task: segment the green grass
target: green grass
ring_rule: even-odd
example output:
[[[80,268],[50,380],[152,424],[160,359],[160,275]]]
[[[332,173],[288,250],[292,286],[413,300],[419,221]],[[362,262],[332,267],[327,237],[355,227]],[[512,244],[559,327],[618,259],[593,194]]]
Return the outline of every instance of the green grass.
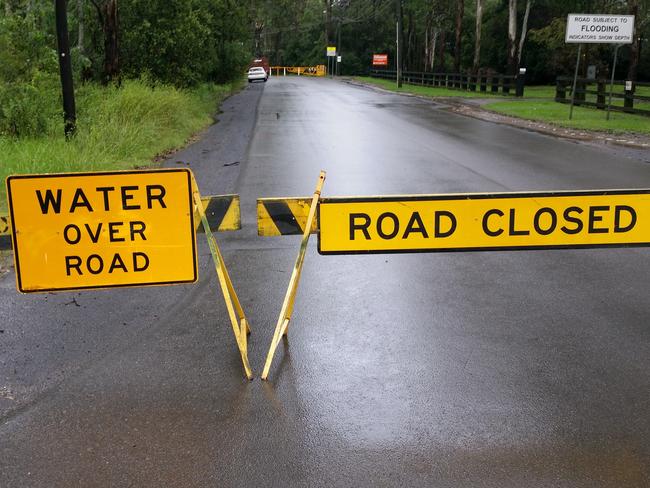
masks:
[[[650,117],[615,112],[611,112],[610,120],[606,121],[606,111],[583,107],[574,107],[573,120],[568,120],[569,105],[550,101],[502,101],[485,104],[484,108],[500,113],[525,119],[549,123],[563,127],[578,129],[605,131],[614,133],[631,132],[646,134],[650,134]]]
[[[6,201],[4,180],[7,175],[83,171],[112,170],[155,165],[154,157],[185,145],[190,137],[211,124],[218,105],[223,99],[241,86],[241,82],[227,85],[206,85],[190,90],[181,90],[167,86],[156,86],[152,88],[142,81],[125,81],[121,88],[84,85],[77,92],[78,133],[70,142],[64,139],[62,119],[53,124],[49,135],[29,139],[0,137],[0,213],[6,213]]]
[[[474,92],[455,89],[450,89],[442,87],[430,87],[407,84],[403,84],[402,89],[397,89],[395,81],[369,77],[354,77],[355,80],[366,83],[375,85],[385,89],[398,92],[416,94],[431,97],[448,97],[471,98],[502,98],[503,94],[493,94],[490,92],[482,92],[478,91]],[[526,86],[524,92],[524,98],[554,98],[555,94],[555,86]],[[514,93],[514,89],[511,93]]]
[[[554,99],[556,91],[555,86],[549,85],[536,85],[534,86],[525,86],[524,91],[524,98],[543,98]]]

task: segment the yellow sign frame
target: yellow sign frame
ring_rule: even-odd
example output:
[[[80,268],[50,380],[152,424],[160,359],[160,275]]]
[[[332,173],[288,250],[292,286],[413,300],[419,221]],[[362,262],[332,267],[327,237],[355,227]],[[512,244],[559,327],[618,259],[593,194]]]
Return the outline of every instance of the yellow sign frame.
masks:
[[[312,226],[317,210],[320,197],[326,176],[326,172],[321,170],[316,188],[312,197],[306,224],[302,236],[300,249],[298,254],[285,296],[280,313],[266,359],[261,378],[267,381],[275,352],[279,344],[282,337],[287,337],[289,325],[293,312],[297,290],[300,279]]]

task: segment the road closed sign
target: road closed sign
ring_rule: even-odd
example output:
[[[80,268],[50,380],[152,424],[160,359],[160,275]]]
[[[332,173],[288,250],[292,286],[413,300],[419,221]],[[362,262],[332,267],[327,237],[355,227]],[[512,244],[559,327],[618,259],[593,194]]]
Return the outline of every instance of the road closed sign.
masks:
[[[645,246],[650,245],[650,190],[623,190],[547,193],[440,195],[424,195],[385,197],[360,197],[323,199],[319,206],[319,253],[324,254],[387,253],[413,252],[468,251]]]
[[[567,18],[567,24],[565,38],[565,43],[604,43],[625,44],[633,42],[634,24],[634,15],[628,15],[581,14],[569,14]]]
[[[8,177],[7,184],[18,291],[30,292],[186,283],[197,281],[197,262],[190,171],[185,169],[168,170],[61,174]]]

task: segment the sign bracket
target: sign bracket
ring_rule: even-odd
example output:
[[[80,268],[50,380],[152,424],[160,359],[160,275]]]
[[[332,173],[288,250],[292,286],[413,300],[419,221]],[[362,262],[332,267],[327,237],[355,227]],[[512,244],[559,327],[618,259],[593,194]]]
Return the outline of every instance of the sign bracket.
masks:
[[[252,380],[253,376],[248,359],[248,340],[247,335],[251,332],[249,324],[235,290],[228,272],[220,250],[210,227],[196,181],[192,177],[192,189],[194,204],[200,217],[214,263],[215,267],[233,331],[241,357],[243,366],[247,379]]]
[[[267,380],[274,355],[282,337],[287,337],[289,325],[293,311],[298,286],[301,274],[312,225],[315,216],[326,175],[325,171],[321,171],[317,185],[311,201],[309,212],[302,236],[300,248],[289,283],[288,287],[267,356],[261,378],[263,380]]]

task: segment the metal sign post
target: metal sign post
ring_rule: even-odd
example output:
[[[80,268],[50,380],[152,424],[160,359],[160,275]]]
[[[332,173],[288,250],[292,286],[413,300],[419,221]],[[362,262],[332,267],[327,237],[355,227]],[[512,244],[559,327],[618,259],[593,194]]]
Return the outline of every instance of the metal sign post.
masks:
[[[608,106],[607,111],[606,120],[610,120],[610,114],[612,102],[613,84],[614,84],[615,72],[617,61],[617,56],[619,48],[622,47],[622,43],[616,46],[614,55],[613,66],[611,75]]]
[[[618,44],[615,53],[614,67],[615,67],[618,47],[623,44],[629,44],[633,42],[635,19],[633,15],[586,14],[585,14],[568,14],[565,36],[565,43],[579,43],[578,54],[574,76],[569,115],[569,121],[572,117],[577,83],[577,77],[581,52],[581,44],[586,43],[601,43]],[[614,68],[612,72],[612,81],[610,85],[610,98],[607,113],[607,121],[610,113]]]
[[[571,99],[570,105],[569,120],[573,119],[572,118],[573,110],[575,100],[575,96],[577,84],[577,79],[579,67],[581,52],[581,48],[582,44],[578,44],[578,51],[576,63],[572,88]]]
[[[327,46],[326,51],[328,62],[328,74],[331,74],[333,77],[335,66],[335,59],[337,55],[337,47],[335,46]]]
[[[313,222],[315,218],[322,189],[327,174],[321,170],[317,185],[309,206],[309,212],[305,226],[298,256],[296,260],[289,284],[267,356],[261,378],[263,380],[267,380],[274,355],[282,337],[287,336],[289,324],[292,315],[297,289],[299,282]]]

